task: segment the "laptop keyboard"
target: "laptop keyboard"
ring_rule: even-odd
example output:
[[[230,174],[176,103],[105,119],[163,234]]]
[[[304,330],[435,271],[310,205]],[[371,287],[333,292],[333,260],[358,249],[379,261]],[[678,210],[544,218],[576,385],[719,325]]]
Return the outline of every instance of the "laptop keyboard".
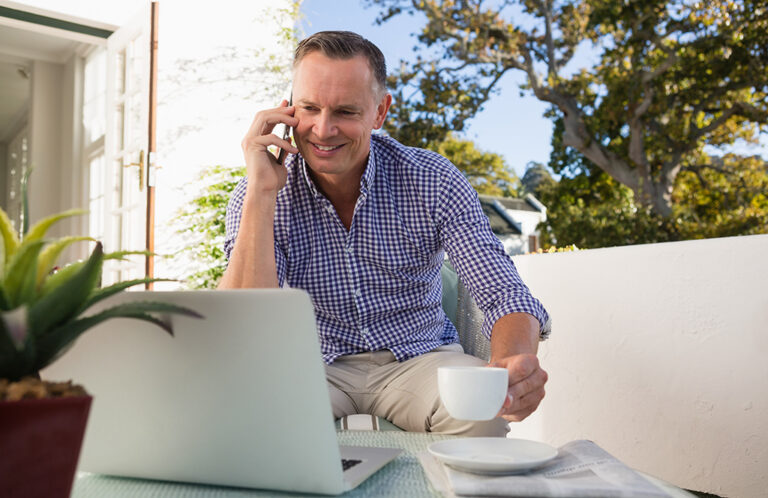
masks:
[[[351,459],[342,459],[342,467],[343,471],[345,471],[363,462],[361,461],[363,460]]]

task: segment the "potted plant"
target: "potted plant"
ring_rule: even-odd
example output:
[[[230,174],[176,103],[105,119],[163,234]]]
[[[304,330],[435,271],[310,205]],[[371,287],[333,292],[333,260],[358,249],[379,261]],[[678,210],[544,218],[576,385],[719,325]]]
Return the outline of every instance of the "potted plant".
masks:
[[[17,236],[6,213],[0,208],[0,377],[0,497],[69,496],[73,481],[92,397],[81,387],[68,382],[48,382],[40,380],[38,372],[62,355],[82,333],[105,320],[121,317],[150,321],[172,335],[170,325],[151,313],[177,313],[199,317],[194,311],[166,303],[140,302],[121,304],[90,315],[86,312],[92,305],[129,287],[160,279],[137,279],[99,288],[103,260],[120,258],[127,253],[105,254],[99,242],[87,259],[54,269],[55,262],[62,250],[74,242],[93,239],[86,237],[66,237],[54,240],[43,238],[51,225],[64,218],[84,213],[80,211],[68,211],[44,219],[28,230],[25,222],[22,238]]]

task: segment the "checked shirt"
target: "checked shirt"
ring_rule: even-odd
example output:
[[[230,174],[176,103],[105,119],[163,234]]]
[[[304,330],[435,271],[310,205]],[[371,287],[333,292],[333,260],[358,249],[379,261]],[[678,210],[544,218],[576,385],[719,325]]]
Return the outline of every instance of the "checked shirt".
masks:
[[[489,338],[494,324],[500,317],[513,312],[528,312],[539,321],[543,337],[549,333],[549,318],[547,312],[522,281],[499,239],[492,232],[474,189],[455,166],[442,156],[427,150],[407,147],[386,136],[372,135],[370,155],[360,185],[360,192],[349,231],[345,228],[331,203],[315,186],[300,155],[291,155],[286,161],[288,173],[286,186],[278,193],[274,223],[275,251],[279,284],[307,290],[314,306],[323,359],[329,365],[339,356],[388,349],[400,361],[428,352],[442,345],[459,342],[456,329],[443,312],[440,270],[445,253],[485,316],[481,332]],[[225,250],[228,259],[239,229],[247,179],[243,178],[234,191],[227,208]]]

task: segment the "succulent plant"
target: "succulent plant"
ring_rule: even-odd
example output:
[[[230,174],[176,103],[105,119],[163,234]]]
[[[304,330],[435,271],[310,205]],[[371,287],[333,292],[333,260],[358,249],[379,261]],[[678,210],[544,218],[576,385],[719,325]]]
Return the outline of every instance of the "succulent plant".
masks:
[[[101,271],[104,259],[121,259],[126,253],[105,254],[99,241],[88,258],[53,270],[57,258],[66,247],[75,242],[94,239],[87,237],[66,237],[50,240],[44,238],[49,228],[63,218],[84,214],[84,211],[71,210],[45,218],[27,230],[26,223],[21,238],[16,234],[6,213],[0,208],[0,338],[0,377],[13,381],[29,375],[34,375],[59,357],[85,331],[106,320],[113,318],[133,318],[153,323],[172,335],[171,325],[150,313],[175,313],[197,317],[201,316],[192,310],[167,303],[145,301],[120,304],[90,315],[85,313],[92,305],[129,287],[163,279],[146,278],[130,280],[100,288]],[[26,220],[26,194],[23,210]]]

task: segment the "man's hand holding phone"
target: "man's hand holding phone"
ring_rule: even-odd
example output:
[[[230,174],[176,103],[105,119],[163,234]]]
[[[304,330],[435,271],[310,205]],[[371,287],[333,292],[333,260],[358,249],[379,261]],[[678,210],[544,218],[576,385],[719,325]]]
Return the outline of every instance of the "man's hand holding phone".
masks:
[[[295,107],[291,106],[287,100],[283,100],[279,107],[258,112],[241,144],[247,168],[249,190],[254,189],[264,193],[276,193],[286,184],[287,172],[283,164],[286,155],[284,151],[294,154],[298,153],[298,149],[291,143],[289,136],[289,130],[298,124],[298,119],[294,117]],[[275,127],[281,123],[286,124],[286,130],[281,138],[272,133]],[[276,158],[269,150],[269,146],[277,146],[281,151]]]

